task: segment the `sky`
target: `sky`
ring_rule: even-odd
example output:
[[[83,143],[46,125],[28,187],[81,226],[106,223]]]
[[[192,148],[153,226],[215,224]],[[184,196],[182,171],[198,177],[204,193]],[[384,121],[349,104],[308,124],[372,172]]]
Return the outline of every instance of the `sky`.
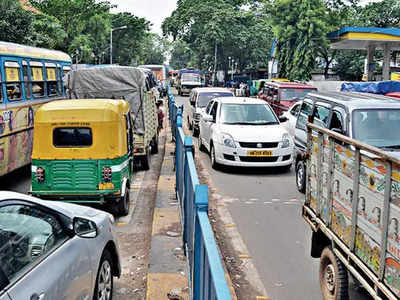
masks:
[[[162,23],[165,18],[171,15],[172,12],[176,7],[177,0],[111,0],[110,2],[119,6],[115,9],[112,10],[115,12],[130,12],[136,16],[145,18],[153,24],[152,31],[160,34],[162,33],[161,26]],[[365,5],[370,2],[378,2],[382,0],[360,0],[360,5]]]
[[[160,34],[162,33],[161,26],[162,23],[165,18],[171,15],[172,12],[176,7],[177,0],[111,0],[110,2],[119,6],[115,9],[113,9],[113,12],[130,12],[136,16],[145,18],[153,24],[152,31]]]

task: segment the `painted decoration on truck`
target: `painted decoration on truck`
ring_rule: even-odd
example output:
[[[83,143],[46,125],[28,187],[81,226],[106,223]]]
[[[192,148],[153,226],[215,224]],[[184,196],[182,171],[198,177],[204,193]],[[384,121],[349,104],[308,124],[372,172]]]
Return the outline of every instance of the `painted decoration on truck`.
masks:
[[[356,231],[355,244],[355,252],[358,257],[367,264],[370,269],[377,274],[379,270],[380,266],[380,258],[381,252],[380,247],[369,235],[365,233],[357,227]]]
[[[387,257],[385,261],[385,268],[384,281],[390,288],[393,292],[397,294],[397,296],[400,296],[400,262],[392,257]]]

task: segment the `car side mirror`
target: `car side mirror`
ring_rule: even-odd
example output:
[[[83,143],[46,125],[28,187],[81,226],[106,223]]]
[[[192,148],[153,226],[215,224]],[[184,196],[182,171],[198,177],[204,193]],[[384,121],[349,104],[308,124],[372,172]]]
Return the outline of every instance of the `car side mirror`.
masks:
[[[207,122],[213,122],[214,120],[213,116],[208,114],[205,114],[203,117],[204,121]]]
[[[96,223],[90,220],[78,217],[77,217],[73,219],[73,223],[74,233],[78,236],[82,238],[93,238],[97,237],[98,233],[98,231]]]
[[[289,119],[285,116],[280,116],[279,119],[280,122],[287,122],[288,120]]]

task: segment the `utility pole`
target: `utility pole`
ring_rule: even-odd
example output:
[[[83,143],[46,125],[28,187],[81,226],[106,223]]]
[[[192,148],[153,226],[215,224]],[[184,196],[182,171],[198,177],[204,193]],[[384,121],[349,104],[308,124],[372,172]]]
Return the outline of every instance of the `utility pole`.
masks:
[[[126,25],[119,27],[115,28],[111,28],[110,33],[110,64],[113,64],[112,60],[113,52],[112,39],[112,35],[113,31],[121,29],[125,29],[128,27]]]
[[[217,44],[215,40],[215,51],[214,66],[214,86],[216,86],[217,80],[216,67],[217,69]]]

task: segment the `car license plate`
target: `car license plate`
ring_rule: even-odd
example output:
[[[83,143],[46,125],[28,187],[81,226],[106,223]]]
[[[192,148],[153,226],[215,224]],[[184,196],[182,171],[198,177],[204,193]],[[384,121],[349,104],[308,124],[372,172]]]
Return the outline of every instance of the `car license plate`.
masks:
[[[248,151],[247,155],[250,156],[272,156],[272,152],[271,150],[267,150],[261,151],[254,150],[252,151]]]

